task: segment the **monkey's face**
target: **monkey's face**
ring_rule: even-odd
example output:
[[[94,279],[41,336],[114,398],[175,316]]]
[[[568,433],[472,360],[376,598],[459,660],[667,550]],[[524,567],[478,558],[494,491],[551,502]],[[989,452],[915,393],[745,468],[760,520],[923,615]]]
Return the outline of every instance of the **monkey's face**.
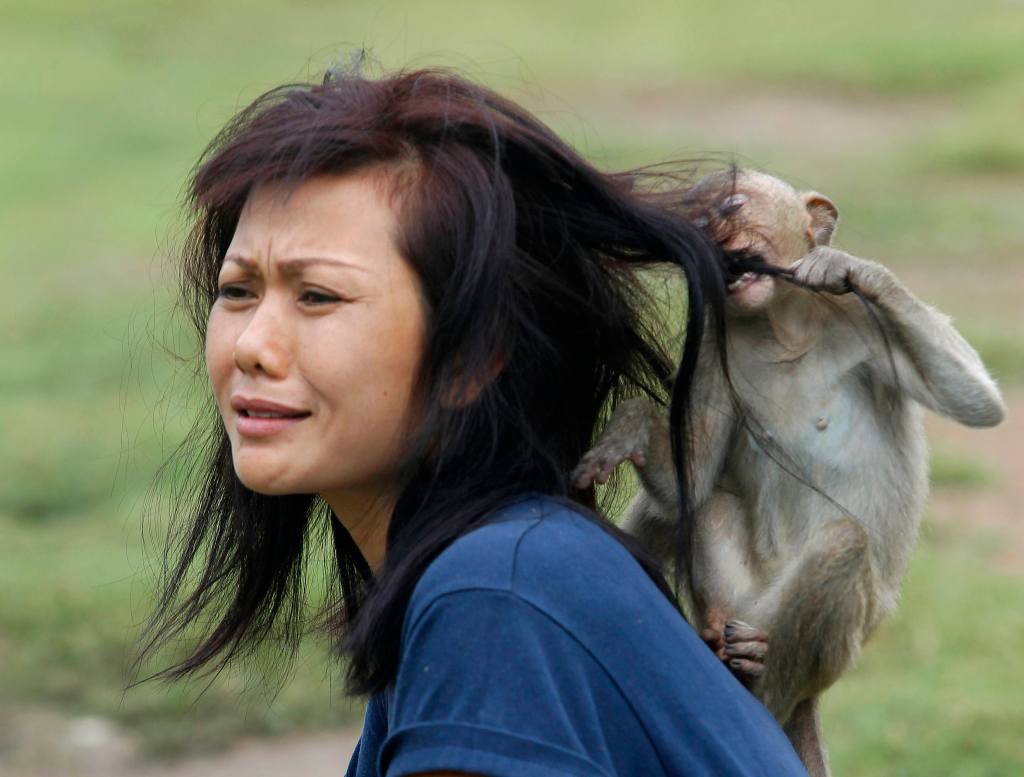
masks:
[[[811,207],[824,208],[823,202],[831,208],[832,221],[826,239],[835,223],[835,209],[827,199],[815,193],[800,194],[784,181],[758,171],[740,170],[734,176],[722,173],[714,174],[697,186],[706,188],[701,197],[705,228],[722,249],[726,259],[725,273],[728,286],[727,311],[734,315],[750,315],[782,303],[795,288],[784,280],[739,266],[738,261],[760,263],[785,270],[816,245],[815,218],[818,214]]]
[[[290,190],[261,186],[249,196],[220,271],[217,299],[210,312],[206,341],[206,361],[210,382],[231,446],[235,473],[248,488],[263,494],[318,494],[358,516],[375,496],[390,497],[410,420],[415,417],[414,389],[425,338],[425,314],[417,276],[393,243],[398,221],[379,173],[371,172],[314,178]]]

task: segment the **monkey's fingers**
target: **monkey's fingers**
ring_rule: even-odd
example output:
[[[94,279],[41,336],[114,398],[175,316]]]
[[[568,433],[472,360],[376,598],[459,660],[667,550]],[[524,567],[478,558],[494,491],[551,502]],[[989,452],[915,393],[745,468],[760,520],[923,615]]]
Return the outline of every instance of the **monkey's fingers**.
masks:
[[[723,632],[727,643],[748,642],[762,642],[767,643],[769,640],[769,636],[766,632],[741,621],[733,619],[726,622]]]
[[[616,449],[605,453],[597,459],[598,471],[596,478],[599,483],[603,483],[607,481],[618,466],[626,461],[631,461],[638,467],[643,468],[646,464],[646,456],[642,451],[634,449]]]
[[[619,462],[612,460],[602,460],[597,474],[595,478],[596,482],[600,484],[606,483],[611,476]]]
[[[600,484],[605,483],[618,465],[626,457],[613,450],[609,450],[607,446],[599,445],[585,454],[570,476],[577,488],[585,488],[595,481]]]
[[[727,643],[725,647],[725,653],[730,659],[734,658],[763,663],[767,654],[768,646],[766,642],[760,641],[748,641],[744,642],[735,642]]]
[[[589,487],[593,479],[591,473],[579,467],[573,470],[570,476],[571,481],[576,488],[582,490]]]
[[[746,684],[763,675],[764,671],[764,664],[743,659],[731,659],[728,663],[729,668],[740,681]]]
[[[593,481],[597,478],[602,469],[600,459],[593,452],[588,452],[572,472],[570,478],[577,489],[584,489],[590,486]]]

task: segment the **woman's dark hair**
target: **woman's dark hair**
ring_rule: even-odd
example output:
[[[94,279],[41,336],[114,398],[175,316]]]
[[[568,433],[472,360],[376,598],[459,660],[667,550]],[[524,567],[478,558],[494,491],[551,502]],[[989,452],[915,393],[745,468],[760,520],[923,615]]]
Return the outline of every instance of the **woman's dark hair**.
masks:
[[[202,481],[176,509],[182,530],[172,530],[157,607],[141,641],[138,663],[198,622],[213,624],[186,658],[152,676],[174,678],[224,665],[277,630],[294,638],[302,628],[304,540],[329,522],[335,543],[341,599],[331,604],[324,620],[348,662],[350,692],[379,692],[396,676],[403,616],[413,588],[430,562],[455,539],[481,523],[495,508],[532,490],[570,501],[627,546],[668,598],[675,600],[657,564],[596,511],[594,489],[575,490],[568,475],[594,440],[597,424],[615,402],[641,394],[663,401],[670,386],[673,444],[681,492],[679,558],[687,555],[691,523],[681,442],[687,438],[690,389],[705,320],[720,320],[724,297],[718,250],[687,218],[666,205],[676,190],[645,186],[645,173],[603,174],[529,113],[491,91],[445,71],[416,71],[378,78],[332,73],[320,84],[289,85],[272,90],[241,111],[206,149],[190,181],[187,202],[193,225],[180,259],[182,300],[201,341],[216,293],[219,269],[248,195],[262,183],[296,185],[315,176],[379,169],[388,183],[399,217],[398,247],[417,275],[426,302],[428,335],[418,386],[423,411],[401,464],[402,491],[389,524],[385,562],[373,578],[352,539],[319,498],[313,495],[265,496],[246,489],[236,477],[224,425],[202,422],[190,444],[203,439]],[[647,308],[650,296],[638,269],[671,264],[686,273],[686,338],[681,359],[668,353],[667,338]]]

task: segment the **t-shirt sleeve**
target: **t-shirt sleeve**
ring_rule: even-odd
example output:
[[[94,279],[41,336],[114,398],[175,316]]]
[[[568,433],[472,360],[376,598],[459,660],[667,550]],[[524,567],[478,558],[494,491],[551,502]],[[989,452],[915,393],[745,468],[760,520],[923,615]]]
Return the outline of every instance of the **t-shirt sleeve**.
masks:
[[[411,619],[404,634],[400,667],[389,714],[389,736],[381,750],[380,773],[388,777],[446,770],[500,777],[529,774],[544,777],[612,775],[599,709],[608,707],[617,691],[585,648],[551,617],[508,590],[475,589],[448,593],[434,599]]]

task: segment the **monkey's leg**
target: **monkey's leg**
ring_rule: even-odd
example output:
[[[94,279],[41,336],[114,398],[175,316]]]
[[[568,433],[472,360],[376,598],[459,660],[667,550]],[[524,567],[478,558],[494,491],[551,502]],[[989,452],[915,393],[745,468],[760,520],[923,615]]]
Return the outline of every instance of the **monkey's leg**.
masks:
[[[696,515],[691,579],[695,590],[690,595],[691,610],[701,637],[722,660],[727,662],[725,630],[728,622],[741,613],[739,606],[757,591],[765,589],[767,582],[751,549],[751,530],[743,502],[735,495],[720,489],[715,491]]]
[[[830,773],[829,759],[822,732],[819,707],[819,697],[815,696],[802,701],[798,704],[784,727],[785,732],[811,777],[829,777]]]
[[[824,524],[812,536],[804,553],[793,563],[782,581],[774,617],[767,629],[772,643],[766,655],[764,672],[755,690],[767,707],[781,723],[786,724],[798,703],[819,694],[833,683],[854,660],[873,622],[877,593],[877,584],[870,557],[868,534],[860,524],[847,517]]]
[[[676,520],[672,503],[667,505],[646,490],[640,490],[625,510],[620,527],[637,538],[653,554],[663,561],[669,559],[674,549]]]

